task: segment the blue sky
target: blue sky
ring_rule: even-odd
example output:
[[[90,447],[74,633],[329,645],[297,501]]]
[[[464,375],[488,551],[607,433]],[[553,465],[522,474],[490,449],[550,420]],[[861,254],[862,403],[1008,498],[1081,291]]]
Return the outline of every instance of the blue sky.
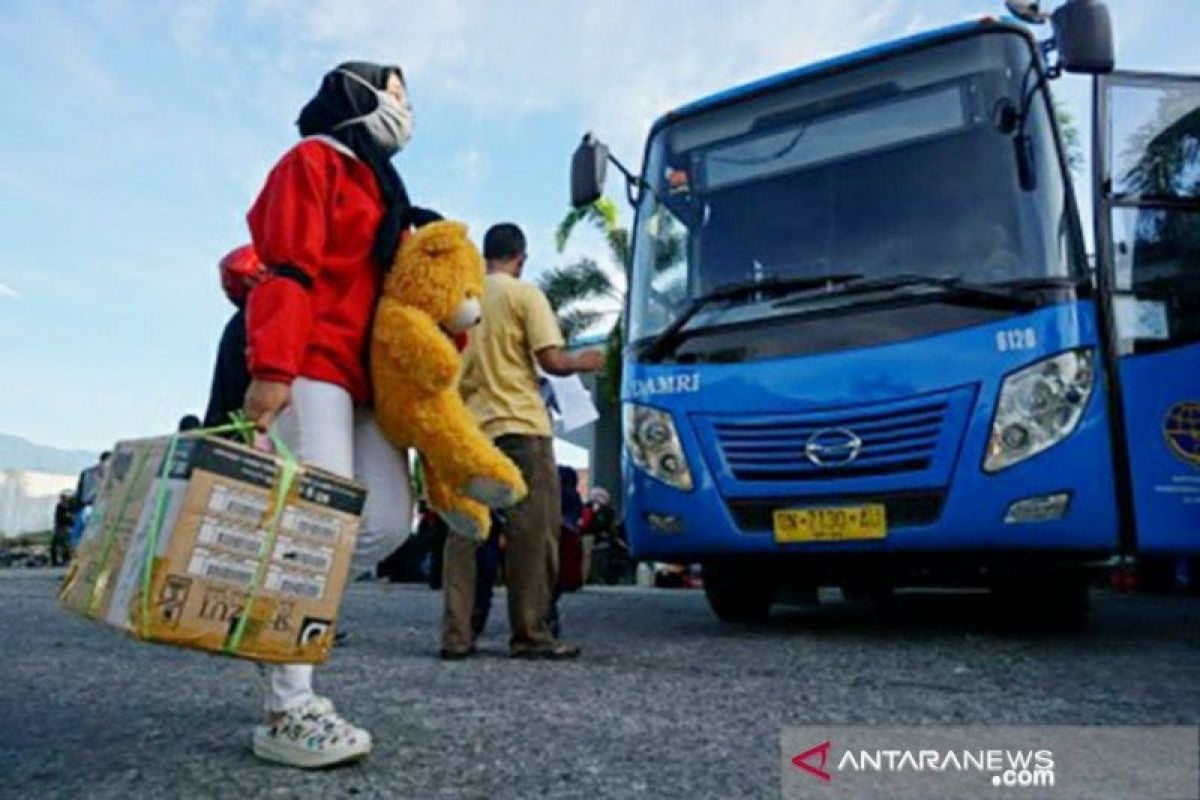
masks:
[[[396,162],[416,201],[468,222],[476,235],[501,218],[516,221],[530,233],[533,273],[580,255],[603,253],[600,242],[585,236],[565,256],[554,252],[552,230],[566,209],[567,162],[581,132],[592,128],[634,164],[652,118],[678,104],[743,81],[922,29],[1002,11],[1002,0],[772,0],[596,3],[432,0],[259,0],[195,2],[156,0],[0,0],[0,430],[56,446],[101,449],[119,438],[169,431],[182,413],[203,410],[215,343],[230,308],[218,289],[215,262],[224,252],[248,239],[243,217],[273,161],[296,140],[293,120],[327,68],[349,58],[400,62],[407,74],[418,121],[414,140]],[[1111,0],[1122,67],[1200,72],[1195,46],[1200,7],[1194,0]],[[1072,77],[1054,88],[1086,122],[1087,82]]]

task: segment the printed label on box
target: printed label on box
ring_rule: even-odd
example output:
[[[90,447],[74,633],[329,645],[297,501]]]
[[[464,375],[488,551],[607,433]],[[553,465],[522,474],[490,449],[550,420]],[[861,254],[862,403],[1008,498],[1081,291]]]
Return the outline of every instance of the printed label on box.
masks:
[[[270,566],[264,586],[266,590],[282,595],[287,595],[314,600],[319,599],[324,593],[325,581],[324,577],[286,570],[276,566]]]
[[[187,569],[188,573],[209,579],[232,583],[241,586],[251,586],[257,571],[257,562],[252,559],[241,559],[212,551],[198,546],[193,552]]]
[[[218,484],[213,487],[208,504],[208,510],[246,519],[256,525],[261,523],[271,504],[270,499],[252,491],[241,490],[222,484]]]
[[[284,511],[281,527],[285,530],[292,531],[327,543],[331,545],[335,544],[341,529],[341,522],[337,517],[331,514],[309,509],[303,509],[292,506],[288,506]]]
[[[272,557],[274,561],[284,564],[295,565],[317,571],[323,574],[329,571],[333,563],[334,550],[329,548],[302,544],[292,538],[281,536],[278,540]]]
[[[257,557],[262,551],[266,538],[266,531],[242,527],[205,516],[198,534],[198,541],[203,544],[233,550]]]

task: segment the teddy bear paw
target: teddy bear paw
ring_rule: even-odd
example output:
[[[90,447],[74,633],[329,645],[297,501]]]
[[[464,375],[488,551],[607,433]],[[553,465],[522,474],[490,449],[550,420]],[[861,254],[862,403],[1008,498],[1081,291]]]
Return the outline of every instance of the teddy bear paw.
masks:
[[[439,515],[452,532],[472,541],[481,542],[487,538],[488,529],[481,525],[478,519],[465,511],[454,510],[439,511]]]
[[[477,501],[492,508],[506,508],[512,506],[521,499],[515,487],[503,481],[487,477],[475,477],[470,480],[465,492],[468,496]]]

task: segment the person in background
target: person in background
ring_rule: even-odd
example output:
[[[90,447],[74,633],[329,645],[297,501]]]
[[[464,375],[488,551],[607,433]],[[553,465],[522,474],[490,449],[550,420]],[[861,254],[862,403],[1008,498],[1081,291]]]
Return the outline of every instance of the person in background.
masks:
[[[87,468],[80,473],[74,495],[74,511],[70,537],[70,550],[75,551],[81,539],[105,476],[106,465],[111,457],[111,451],[104,451],[100,456],[97,464]]]
[[[74,494],[78,507],[87,507],[93,505],[103,481],[107,463],[111,457],[111,451],[105,451],[100,454],[97,463],[83,470],[80,474]]]
[[[579,479],[576,470],[568,466],[560,465],[559,469],[561,525],[559,547],[559,570],[558,579],[552,601],[548,625],[555,638],[561,636],[561,624],[558,602],[564,592],[575,592],[583,585],[584,577],[582,570],[583,555],[580,526],[584,505],[578,490]]]
[[[589,500],[583,512],[582,521],[583,532],[592,542],[591,548],[590,570],[587,576],[588,582],[610,584],[615,582],[613,578],[614,568],[619,559],[615,551],[618,546],[615,530],[616,516],[611,504],[608,492],[602,487],[594,487],[589,494]]]
[[[487,266],[481,324],[473,333],[465,352],[460,390],[465,402],[486,435],[520,468],[530,492],[525,499],[505,512],[505,577],[511,633],[509,646],[512,657],[559,660],[578,657],[580,648],[557,640],[547,624],[557,578],[557,554],[560,520],[558,476],[554,459],[550,419],[539,391],[537,367],[550,374],[562,376],[599,370],[604,364],[600,353],[566,353],[559,324],[545,296],[536,285],[520,279],[527,258],[525,236],[517,225],[506,223],[491,227],[485,234],[483,250]],[[447,541],[444,582],[445,609],[441,652],[445,658],[470,653],[474,644],[471,622],[476,588],[476,544],[453,535]]]
[[[63,490],[56,505],[54,517],[54,523],[50,546],[50,561],[52,566],[59,566],[66,565],[71,555],[70,536],[75,514],[74,493],[70,490]]]
[[[193,414],[187,414],[180,419],[177,426],[177,432],[184,433],[199,429],[202,425],[200,418]]]
[[[579,524],[582,550],[582,573],[584,584],[591,582],[592,568],[596,537],[593,528],[593,521],[595,510],[593,503],[594,490],[589,492],[588,500],[583,503],[583,507],[581,511]]]
[[[220,337],[207,406],[203,421],[204,427],[213,427],[229,423],[231,414],[242,409],[251,378],[246,361],[246,301],[251,291],[265,276],[265,268],[257,256],[252,245],[246,244],[232,250],[221,259],[218,266],[223,291],[236,310],[227,322]]]
[[[374,422],[366,357],[369,332],[381,285],[406,229],[440,217],[413,205],[391,160],[408,142],[414,126],[407,85],[399,67],[348,61],[327,73],[296,121],[303,138],[277,162],[248,215],[253,251],[265,266],[265,276],[251,288],[246,303],[247,365],[251,380],[244,399],[245,412],[261,431],[273,427],[299,460],[342,476],[356,478],[369,488],[355,555],[355,570],[372,569],[409,533],[412,518],[407,457],[388,442]],[[270,681],[265,723],[253,731],[253,751],[261,758],[297,767],[322,768],[366,757],[373,746],[369,732],[342,719],[329,700],[314,693],[311,665],[281,665],[268,668]]]
[[[581,523],[584,507],[584,503],[579,491],[579,479],[578,472],[572,467],[560,464],[557,468],[560,484],[560,504],[563,525],[578,529]]]

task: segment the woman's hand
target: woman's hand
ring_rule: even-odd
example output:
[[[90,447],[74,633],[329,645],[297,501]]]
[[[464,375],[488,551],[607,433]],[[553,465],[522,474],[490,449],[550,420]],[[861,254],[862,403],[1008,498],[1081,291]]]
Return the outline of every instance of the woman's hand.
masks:
[[[289,405],[291,398],[290,384],[259,379],[253,379],[247,391],[244,402],[244,406],[247,417],[253,422],[259,430],[267,430],[285,408]]]

